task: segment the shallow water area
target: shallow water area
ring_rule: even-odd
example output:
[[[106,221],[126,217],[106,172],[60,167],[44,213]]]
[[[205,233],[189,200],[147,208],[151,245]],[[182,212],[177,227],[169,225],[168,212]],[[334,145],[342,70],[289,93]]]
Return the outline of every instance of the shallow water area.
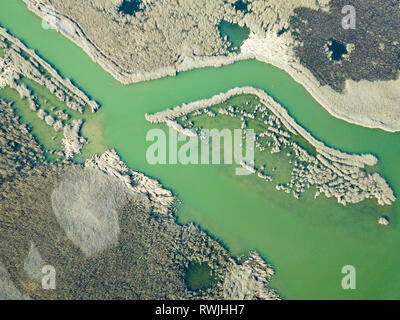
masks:
[[[400,158],[400,135],[355,126],[332,117],[298,84],[284,72],[271,66],[255,61],[245,61],[217,69],[209,68],[182,73],[175,77],[127,86],[121,85],[94,63],[82,50],[54,31],[42,29],[40,19],[30,13],[21,1],[3,0],[0,4],[0,23],[32,48],[92,97],[101,103],[101,121],[95,120],[98,115],[88,118],[86,126],[95,128],[101,135],[101,141],[92,141],[93,152],[102,147],[115,148],[130,167],[158,179],[182,200],[178,213],[179,221],[183,223],[194,221],[220,241],[235,255],[247,254],[249,250],[257,250],[277,270],[271,285],[285,298],[320,299],[337,298],[341,299],[362,298],[372,299],[389,298],[400,298],[400,256],[397,251],[400,246],[400,228],[397,217],[400,211],[398,202],[392,207],[381,207],[371,200],[358,205],[340,206],[335,200],[322,197],[314,200],[311,192],[302,197],[299,201],[252,176],[234,176],[234,166],[180,165],[150,165],[146,160],[146,151],[151,142],[146,142],[146,132],[155,127],[144,119],[144,114],[163,110],[169,107],[208,97],[236,86],[254,86],[264,90],[285,106],[293,117],[316,137],[330,146],[347,152],[372,153],[378,157],[383,176],[389,181],[397,196],[400,195],[400,171],[397,166]],[[341,270],[344,265],[354,265],[357,271],[357,290],[343,290],[341,286],[342,277]],[[377,221],[382,214],[390,217],[391,225],[386,228],[378,225]]]

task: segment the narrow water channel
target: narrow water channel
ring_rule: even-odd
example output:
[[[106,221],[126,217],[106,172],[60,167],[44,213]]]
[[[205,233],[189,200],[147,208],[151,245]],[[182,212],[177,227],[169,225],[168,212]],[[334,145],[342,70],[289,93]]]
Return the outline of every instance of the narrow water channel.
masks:
[[[211,68],[186,72],[175,77],[127,86],[121,85],[86,56],[82,50],[54,31],[41,29],[41,20],[29,12],[21,1],[1,0],[0,5],[0,23],[51,63],[62,75],[70,78],[87,93],[102,104],[102,109],[97,116],[102,121],[93,120],[102,135],[101,141],[91,141],[109,148],[115,148],[130,167],[158,179],[183,201],[177,216],[182,223],[195,222],[220,241],[235,255],[245,254],[250,250],[257,250],[277,270],[272,285],[284,298],[328,298],[400,298],[400,254],[400,230],[398,221],[399,207],[397,201],[393,207],[379,207],[373,201],[345,207],[337,204],[334,200],[321,197],[314,201],[312,194],[308,194],[299,201],[256,178],[235,176],[230,167],[216,166],[148,165],[145,156],[146,150],[150,143],[145,141],[146,132],[154,127],[144,120],[145,113],[160,111],[179,104],[208,97],[236,86],[251,85],[266,91],[287,108],[291,115],[317,138],[331,146],[347,152],[372,153],[379,157],[382,174],[395,190],[396,196],[400,195],[400,171],[397,167],[400,159],[400,135],[355,126],[332,117],[298,84],[284,72],[273,67],[256,61],[247,61],[216,69]],[[345,290],[341,289],[342,267],[349,264],[355,266],[357,271],[357,290]],[[391,225],[386,229],[377,224],[378,217],[384,214],[390,217]],[[92,125],[90,118],[86,125]]]

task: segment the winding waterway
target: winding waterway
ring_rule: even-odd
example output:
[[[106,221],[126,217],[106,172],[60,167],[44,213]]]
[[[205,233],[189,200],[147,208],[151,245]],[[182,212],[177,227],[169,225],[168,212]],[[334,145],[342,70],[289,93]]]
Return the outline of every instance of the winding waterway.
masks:
[[[149,143],[145,141],[146,132],[154,126],[145,121],[144,114],[159,111],[186,102],[208,97],[236,86],[251,85],[266,91],[286,107],[294,118],[316,137],[331,146],[347,152],[372,153],[379,157],[383,175],[395,190],[396,195],[400,196],[400,171],[398,167],[400,156],[400,135],[354,126],[332,117],[299,85],[284,72],[273,67],[256,61],[247,61],[216,69],[205,69],[186,72],[175,77],[127,86],[121,85],[86,56],[82,50],[54,31],[42,29],[40,19],[29,12],[22,1],[2,0],[0,4],[0,23],[58,69],[62,75],[70,78],[87,93],[102,104],[102,109],[93,118],[93,126],[102,132],[102,141],[92,141],[94,148],[115,148],[130,167],[158,179],[178,196],[183,202],[178,211],[178,218],[183,223],[194,221],[224,244],[235,255],[245,254],[250,250],[257,250],[277,271],[271,285],[285,298],[345,298],[400,298],[400,227],[397,219],[400,209],[398,202],[392,207],[380,208],[372,201],[345,207],[338,205],[334,200],[321,197],[316,200],[312,199],[313,194],[309,193],[299,201],[252,177],[236,177],[229,167],[215,166],[150,165],[146,162],[145,153]],[[341,286],[341,270],[344,265],[355,265],[357,272],[357,290],[343,290]],[[385,229],[377,224],[378,217],[384,214],[390,217],[391,226]],[[91,127],[91,119],[86,126]]]

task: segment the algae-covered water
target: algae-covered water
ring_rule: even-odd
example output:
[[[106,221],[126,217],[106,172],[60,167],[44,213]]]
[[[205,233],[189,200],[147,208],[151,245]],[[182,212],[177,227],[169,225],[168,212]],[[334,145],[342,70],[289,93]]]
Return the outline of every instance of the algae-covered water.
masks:
[[[114,147],[131,168],[157,178],[183,201],[178,212],[178,218],[183,223],[194,221],[220,241],[235,255],[245,254],[250,250],[256,250],[276,268],[276,274],[271,285],[285,298],[325,299],[338,298],[344,299],[361,298],[400,298],[400,226],[397,219],[400,209],[398,203],[391,207],[379,207],[372,201],[345,207],[338,205],[334,200],[321,197],[315,200],[310,192],[299,201],[252,176],[234,176],[232,167],[203,165],[149,165],[145,157],[146,149],[151,143],[145,140],[146,132],[154,127],[145,121],[144,114],[159,111],[186,102],[208,97],[236,86],[251,85],[266,91],[286,107],[292,116],[316,137],[331,146],[347,152],[372,153],[379,157],[382,172],[396,192],[400,196],[400,171],[397,167],[400,159],[400,135],[355,126],[332,117],[299,85],[284,72],[269,65],[254,61],[247,61],[216,69],[204,69],[183,73],[175,77],[127,86],[121,85],[94,63],[82,50],[54,31],[41,29],[41,20],[28,11],[22,1],[2,0],[0,4],[0,23],[35,50],[65,76],[69,77],[83,90],[102,104],[102,109],[95,115],[86,119],[86,128],[97,131],[84,155],[89,155],[95,150]],[[341,286],[341,270],[344,265],[353,265],[357,272],[357,290],[344,290]],[[377,220],[382,214],[390,217],[391,225],[385,229],[378,225]],[[36,129],[36,135],[41,142],[46,144],[46,136]]]

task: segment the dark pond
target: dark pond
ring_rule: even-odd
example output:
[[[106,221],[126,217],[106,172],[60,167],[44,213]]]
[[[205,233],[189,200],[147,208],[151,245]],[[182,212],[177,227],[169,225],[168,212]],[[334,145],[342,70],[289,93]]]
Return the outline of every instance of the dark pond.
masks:
[[[241,0],[239,0],[235,2],[234,5],[235,10],[246,11],[248,10],[248,4],[245,2]]]
[[[141,5],[141,1],[139,0],[124,0],[120,6],[119,8],[119,12],[129,15],[133,15],[137,12],[141,10],[140,5]]]
[[[328,48],[332,53],[332,60],[335,61],[340,61],[343,55],[346,54],[347,54],[346,46],[342,43],[336,40],[332,39],[330,39],[330,43],[332,44],[328,44]]]
[[[193,291],[210,288],[215,284],[215,279],[212,272],[211,268],[205,263],[191,263],[188,268],[186,272],[186,283],[189,289],[189,290]]]

